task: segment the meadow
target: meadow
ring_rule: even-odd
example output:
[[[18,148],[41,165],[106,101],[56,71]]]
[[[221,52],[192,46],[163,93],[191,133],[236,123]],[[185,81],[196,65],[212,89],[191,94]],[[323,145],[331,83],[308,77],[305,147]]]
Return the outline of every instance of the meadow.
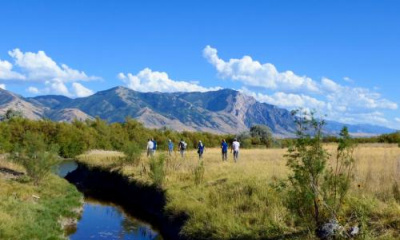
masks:
[[[302,225],[286,208],[285,201],[288,197],[282,183],[286,180],[289,173],[284,155],[287,154],[287,149],[242,149],[238,163],[233,162],[232,153],[228,158],[228,162],[222,162],[220,149],[212,148],[205,151],[201,165],[196,150],[188,150],[184,160],[176,152],[171,156],[164,152],[158,151],[155,156],[165,156],[164,170],[165,178],[159,186],[166,191],[167,197],[166,213],[173,215],[187,214],[188,220],[180,233],[189,238],[216,239],[263,239],[286,236],[290,239],[314,239],[313,232]],[[399,185],[400,177],[400,149],[397,145],[387,144],[359,144],[356,149],[354,155],[356,162],[352,185],[343,207],[340,220],[343,225],[350,224],[359,224],[362,228],[360,239],[398,239],[400,235],[400,189]],[[143,184],[154,184],[154,178],[151,167],[154,161],[142,155],[139,163],[132,164],[120,162],[122,154],[119,152],[94,150],[77,157],[79,161],[93,167],[99,167],[113,171],[119,171],[124,175]],[[334,162],[336,151],[336,144],[326,144],[325,148],[331,153],[330,163]]]

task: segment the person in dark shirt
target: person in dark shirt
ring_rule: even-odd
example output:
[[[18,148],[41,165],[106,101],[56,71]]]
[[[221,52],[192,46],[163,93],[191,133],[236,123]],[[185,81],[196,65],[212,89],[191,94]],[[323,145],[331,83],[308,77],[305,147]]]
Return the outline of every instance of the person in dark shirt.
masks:
[[[152,139],[153,145],[153,155],[154,155],[157,149],[157,143],[155,139]]]
[[[199,155],[199,160],[203,158],[202,157],[204,150],[205,147],[201,140],[200,140],[198,144],[198,151],[197,151]]]
[[[228,143],[227,145],[227,142],[224,140],[226,139],[223,139],[221,144],[222,154],[222,159],[223,161],[227,161]]]

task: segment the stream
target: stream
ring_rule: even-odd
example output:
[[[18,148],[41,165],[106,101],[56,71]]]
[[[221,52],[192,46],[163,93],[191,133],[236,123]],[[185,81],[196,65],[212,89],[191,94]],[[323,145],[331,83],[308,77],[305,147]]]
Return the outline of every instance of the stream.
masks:
[[[81,217],[78,222],[77,227],[74,231],[69,232],[69,237],[71,240],[102,239],[112,239],[135,240],[151,240],[155,239],[160,240],[162,239],[161,235],[150,226],[150,225],[143,222],[126,213],[121,207],[110,202],[104,202],[97,199],[85,196],[82,216]],[[74,171],[77,167],[76,161],[68,160],[60,163],[55,171],[59,176],[64,178],[68,173]]]

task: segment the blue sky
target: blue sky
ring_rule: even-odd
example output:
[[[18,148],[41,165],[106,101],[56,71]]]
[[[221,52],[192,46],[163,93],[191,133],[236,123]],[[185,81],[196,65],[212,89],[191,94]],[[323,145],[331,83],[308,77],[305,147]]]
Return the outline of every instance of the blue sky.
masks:
[[[22,1],[14,0],[0,2],[0,87],[27,96],[46,94],[61,94],[73,97],[81,97],[119,85],[142,91],[204,91],[222,88],[233,88],[255,97],[259,100],[290,109],[300,107],[315,109],[327,115],[329,119],[352,123],[371,123],[400,129],[400,96],[398,92],[400,67],[400,1],[340,1],[287,1],[283,0],[265,1],[63,1]]]

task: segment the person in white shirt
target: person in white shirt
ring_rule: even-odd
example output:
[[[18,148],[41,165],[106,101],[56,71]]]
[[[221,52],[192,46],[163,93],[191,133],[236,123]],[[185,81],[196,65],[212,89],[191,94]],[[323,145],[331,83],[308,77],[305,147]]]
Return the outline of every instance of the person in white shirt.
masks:
[[[154,152],[154,142],[150,139],[148,139],[147,146],[147,157],[152,157]]]
[[[240,143],[236,140],[238,139],[235,138],[232,144],[231,149],[231,153],[233,150],[233,157],[235,162],[239,161],[238,160],[239,154]]]

